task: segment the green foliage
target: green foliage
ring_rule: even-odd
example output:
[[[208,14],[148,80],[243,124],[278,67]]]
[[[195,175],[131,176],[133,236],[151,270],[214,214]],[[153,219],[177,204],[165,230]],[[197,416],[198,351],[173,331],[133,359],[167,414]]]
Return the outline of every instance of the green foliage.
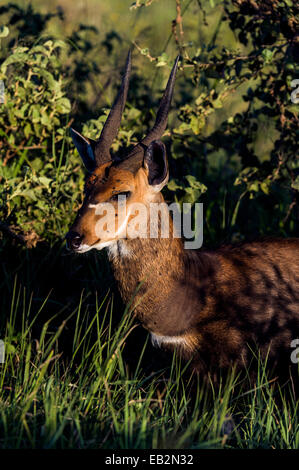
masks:
[[[26,47],[16,47],[10,56],[2,62],[0,70],[0,79],[4,81],[6,92],[5,105],[1,107],[0,123],[2,137],[6,138],[4,142],[4,152],[14,151],[25,141],[29,141],[34,145],[42,146],[47,144],[46,138],[50,135],[53,130],[57,131],[57,142],[63,138],[61,126],[62,115],[70,113],[71,107],[70,101],[65,95],[66,84],[61,74],[61,63],[57,51],[66,45],[61,41],[54,41],[48,40],[42,45],[37,45],[30,48]]]

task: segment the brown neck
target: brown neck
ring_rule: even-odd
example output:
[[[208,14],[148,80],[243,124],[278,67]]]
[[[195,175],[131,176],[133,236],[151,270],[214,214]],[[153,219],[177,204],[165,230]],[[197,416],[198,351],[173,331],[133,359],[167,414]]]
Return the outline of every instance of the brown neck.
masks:
[[[139,318],[148,330],[161,334],[177,334],[182,315],[183,305],[178,310],[170,308],[177,301],[176,296],[178,289],[184,282],[184,250],[182,240],[173,236],[173,229],[172,220],[168,212],[170,227],[170,238],[140,238],[121,240],[109,250],[109,255],[122,298],[127,303],[132,301]],[[182,322],[184,329],[187,324]],[[172,309],[173,314],[169,316]]]

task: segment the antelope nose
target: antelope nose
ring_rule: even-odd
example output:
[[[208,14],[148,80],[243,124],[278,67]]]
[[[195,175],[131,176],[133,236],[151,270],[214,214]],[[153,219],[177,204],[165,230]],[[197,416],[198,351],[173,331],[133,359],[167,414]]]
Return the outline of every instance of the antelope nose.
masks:
[[[67,246],[69,249],[76,250],[80,247],[83,237],[78,233],[73,231],[69,231],[66,236]]]

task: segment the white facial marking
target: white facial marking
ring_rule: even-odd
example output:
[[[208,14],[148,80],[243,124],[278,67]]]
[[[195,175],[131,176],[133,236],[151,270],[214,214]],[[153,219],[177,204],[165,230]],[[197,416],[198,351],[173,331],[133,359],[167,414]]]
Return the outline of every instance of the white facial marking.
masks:
[[[75,251],[78,253],[83,253],[88,251],[93,248],[89,245],[85,244],[81,244],[79,248]]]
[[[107,206],[109,206],[113,211],[114,217],[115,215],[115,210],[113,205],[109,203],[105,202],[103,203],[93,204],[89,204],[88,208],[95,209],[95,214],[100,215],[102,215],[102,210],[106,211]],[[119,237],[121,238],[126,236],[126,230],[127,224],[131,214],[131,211],[128,212],[128,214],[126,210],[126,216],[118,229],[114,234],[115,238]],[[97,237],[101,238],[103,234],[100,230],[98,234],[96,231]],[[109,243],[116,242],[116,240],[111,241],[107,242],[102,242],[105,243]],[[96,248],[98,245],[94,246],[92,246]],[[99,250],[100,249],[106,245],[103,245]],[[123,210],[121,208],[120,212]]]
[[[153,345],[160,348],[163,343],[167,344],[180,345],[185,346],[188,344],[187,343],[186,339],[182,336],[169,336],[157,335],[153,333],[151,333],[151,340]]]
[[[120,247],[120,253],[122,257],[129,257],[131,254],[131,250],[129,249],[127,244],[123,241],[124,242],[119,241]]]
[[[78,253],[84,253],[89,251],[92,249],[102,250],[102,249],[107,247],[108,248],[108,252],[109,258],[126,257],[130,256],[131,252],[128,248],[126,244],[123,240],[119,240],[117,241],[111,240],[113,241],[100,242],[96,244],[92,245],[83,244],[75,251]]]
[[[108,247],[112,244],[114,244],[117,242],[113,241],[108,241],[106,242],[100,242],[96,244],[92,245],[83,244],[75,251],[78,253],[84,253],[92,249],[95,249],[100,250],[106,247]]]
[[[114,259],[120,257],[128,257],[132,254],[124,240],[118,240],[118,241],[108,247],[108,255],[110,259]]]

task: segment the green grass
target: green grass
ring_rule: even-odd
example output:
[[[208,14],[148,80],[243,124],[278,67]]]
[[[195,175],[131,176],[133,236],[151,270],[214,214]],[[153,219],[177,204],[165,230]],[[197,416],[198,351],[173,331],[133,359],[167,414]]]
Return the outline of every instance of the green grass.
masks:
[[[288,399],[283,398],[285,390],[267,380],[266,369],[261,363],[256,383],[249,385],[249,379],[239,379],[233,372],[221,382],[217,388],[199,378],[191,377],[188,367],[174,354],[169,367],[148,374],[144,374],[145,349],[150,346],[145,341],[133,368],[123,359],[127,339],[132,335],[136,325],[130,310],[126,309],[118,326],[114,328],[112,324],[113,304],[109,295],[96,302],[93,309],[84,309],[84,291],[76,308],[66,318],[64,308],[58,307],[53,316],[40,327],[36,325],[51,299],[45,298],[38,311],[33,313],[33,296],[28,297],[25,289],[16,280],[11,297],[11,308],[5,330],[6,360],[0,367],[0,448],[9,448],[225,448],[299,448],[298,402],[288,395]],[[66,334],[71,339],[67,356],[60,340],[70,322],[73,328]],[[31,333],[39,330],[39,335]]]

